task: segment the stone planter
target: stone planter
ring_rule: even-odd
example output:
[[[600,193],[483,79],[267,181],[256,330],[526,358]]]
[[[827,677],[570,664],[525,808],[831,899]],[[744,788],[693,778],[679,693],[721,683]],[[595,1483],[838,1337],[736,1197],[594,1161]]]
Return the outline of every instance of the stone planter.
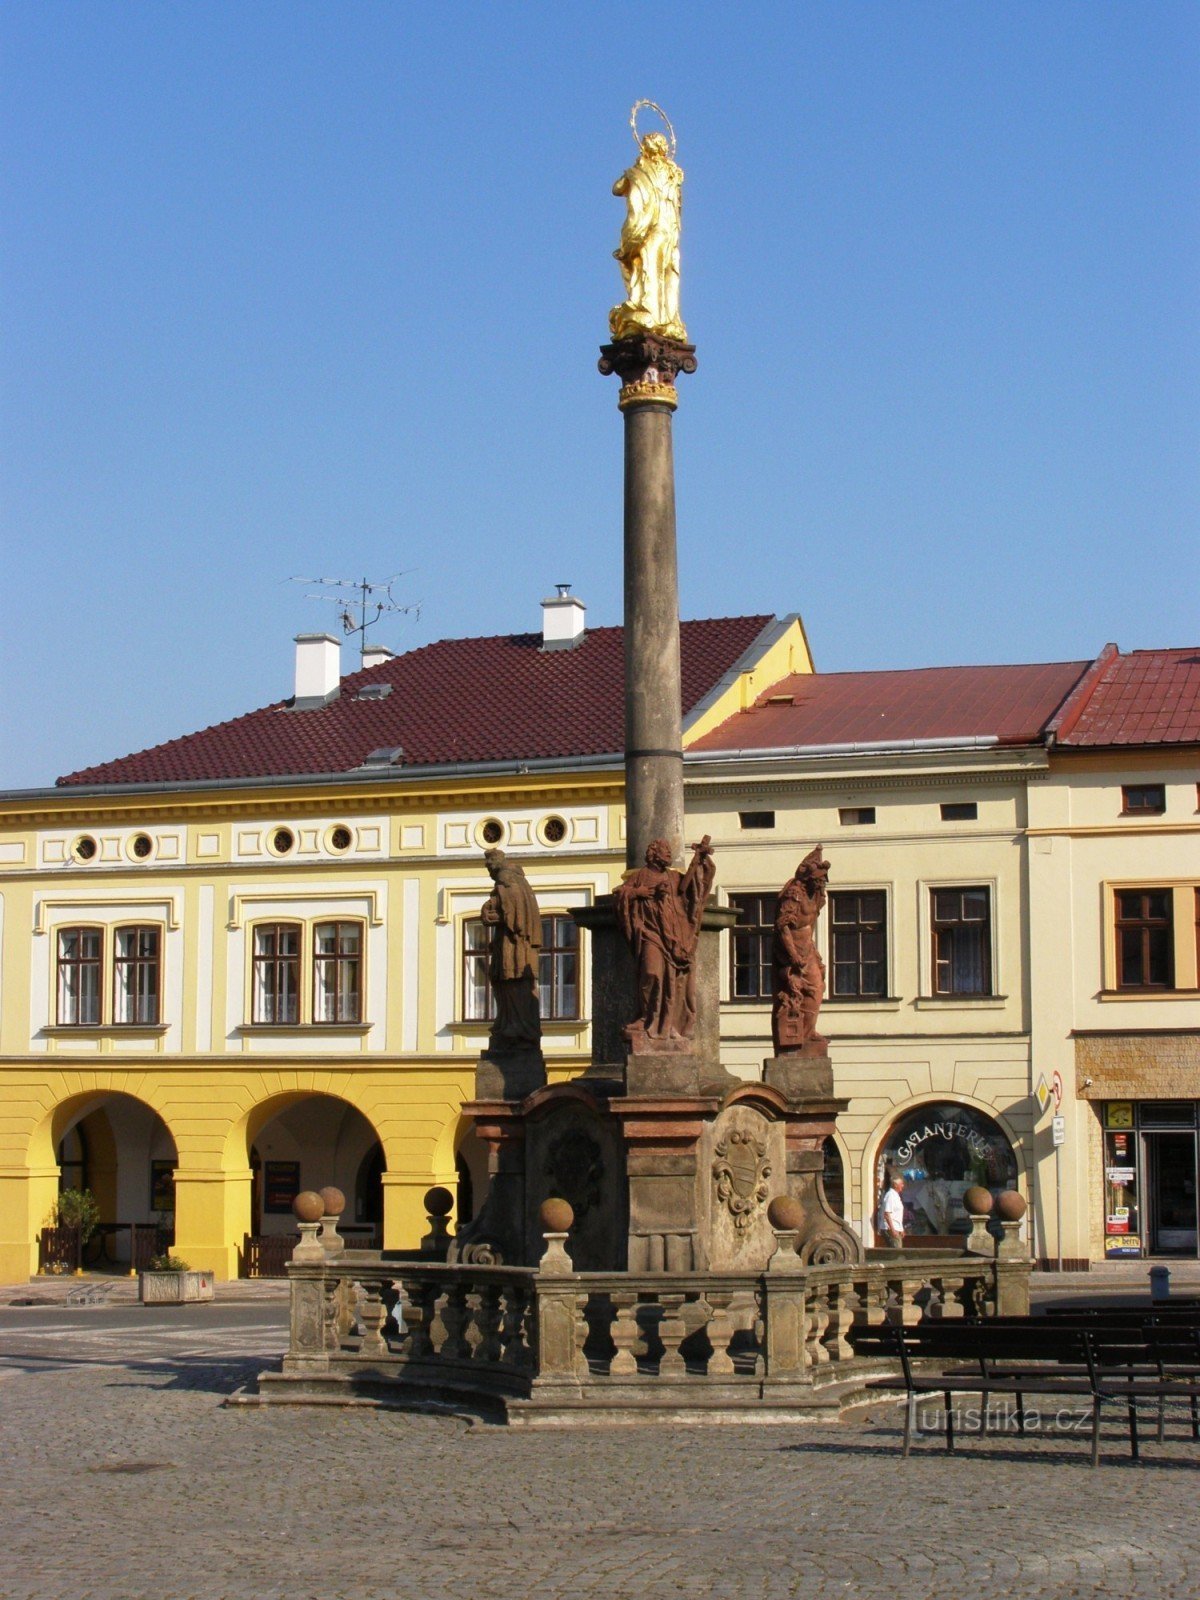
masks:
[[[144,1271],[139,1274],[139,1299],[142,1304],[172,1304],[213,1300],[214,1294],[214,1279],[211,1271]]]

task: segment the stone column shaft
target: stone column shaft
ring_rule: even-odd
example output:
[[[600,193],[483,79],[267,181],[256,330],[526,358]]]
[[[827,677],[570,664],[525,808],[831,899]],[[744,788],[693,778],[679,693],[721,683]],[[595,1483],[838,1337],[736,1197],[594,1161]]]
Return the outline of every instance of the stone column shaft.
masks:
[[[676,527],[671,404],[649,400],[625,406],[624,583],[626,697],[625,758],[628,867],[641,867],[647,846],[655,837],[669,840],[674,862],[682,862],[684,821]]]

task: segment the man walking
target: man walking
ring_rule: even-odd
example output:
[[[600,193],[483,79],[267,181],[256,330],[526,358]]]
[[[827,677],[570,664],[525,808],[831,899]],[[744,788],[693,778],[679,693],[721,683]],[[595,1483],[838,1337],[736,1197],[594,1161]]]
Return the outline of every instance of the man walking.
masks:
[[[897,1174],[890,1177],[881,1200],[877,1233],[881,1246],[899,1249],[904,1247],[904,1212],[902,1196],[906,1181],[902,1175]]]

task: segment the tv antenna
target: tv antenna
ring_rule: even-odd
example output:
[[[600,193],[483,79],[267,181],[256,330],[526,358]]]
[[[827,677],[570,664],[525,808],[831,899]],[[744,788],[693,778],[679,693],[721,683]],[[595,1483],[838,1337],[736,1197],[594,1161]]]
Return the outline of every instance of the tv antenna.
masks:
[[[331,577],[292,577],[290,581],[316,586],[326,592],[310,593],[306,598],[337,605],[344,635],[357,635],[361,662],[365,654],[367,642],[367,631],[386,614],[396,613],[412,616],[414,620],[420,616],[420,603],[402,604],[394,595],[392,586],[408,573],[400,572],[384,580],[346,579]]]

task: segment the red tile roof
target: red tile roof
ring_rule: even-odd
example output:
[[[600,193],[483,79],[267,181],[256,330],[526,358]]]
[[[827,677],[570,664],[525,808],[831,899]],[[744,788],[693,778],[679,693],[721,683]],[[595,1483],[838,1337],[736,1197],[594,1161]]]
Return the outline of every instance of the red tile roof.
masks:
[[[323,707],[293,712],[286,700],[129,756],[76,771],[58,779],[60,785],[154,784],[348,772],[359,767],[373,750],[402,746],[403,767],[586,756],[621,752],[624,744],[623,630],[619,627],[592,628],[575,648],[543,651],[539,633],[444,641],[424,646],[342,679],[340,697]],[[763,615],[681,623],[682,700],[685,717],[713,689],[774,619]],[[386,698],[357,699],[362,687],[391,684]]]
[[[1064,708],[1053,729],[1060,748],[1178,744],[1200,744],[1200,647],[1137,651],[1122,655],[1114,645],[1108,645]]]
[[[1003,744],[1034,743],[1089,664],[1084,661],[1047,664],[949,667],[790,676],[761,694],[753,707],[737,714],[689,748],[696,750],[724,751],[805,748],[833,745],[865,745],[935,739],[995,737]]]

